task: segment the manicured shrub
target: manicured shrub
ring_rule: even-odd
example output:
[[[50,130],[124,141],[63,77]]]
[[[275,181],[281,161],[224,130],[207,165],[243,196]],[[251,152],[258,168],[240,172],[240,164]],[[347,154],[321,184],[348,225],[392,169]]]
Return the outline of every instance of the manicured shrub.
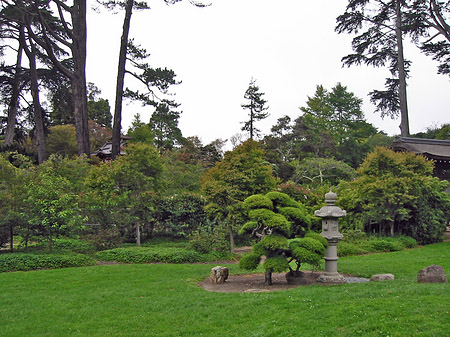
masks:
[[[270,257],[264,261],[263,266],[266,271],[275,272],[281,272],[285,271],[289,268],[289,264],[287,260],[284,256],[280,255],[276,256]]]
[[[254,209],[265,208],[271,210],[273,209],[273,205],[272,200],[265,196],[260,194],[256,194],[246,198],[244,201],[243,206],[248,210]]]
[[[0,272],[19,271],[24,271],[42,269],[56,269],[70,267],[76,267],[93,265],[97,262],[92,258],[86,255],[78,254],[65,255],[45,254],[41,255],[33,254],[13,253],[15,254],[4,254],[0,255]]]
[[[272,234],[272,235],[265,236],[261,242],[262,247],[265,249],[270,250],[268,251],[279,249],[287,249],[288,247],[288,241],[285,237],[280,235]]]
[[[270,199],[272,201],[275,208],[288,207],[292,207],[296,208],[300,207],[298,202],[297,202],[287,195],[288,194],[273,191],[266,194],[266,197]]]
[[[338,256],[341,257],[353,255],[361,255],[366,254],[372,251],[373,251],[373,249],[368,242],[369,241],[364,242],[360,242],[354,243],[353,242],[341,241],[338,245]]]
[[[328,247],[328,243],[327,239],[324,238],[321,234],[314,232],[308,232],[305,236],[305,238],[312,238],[318,241],[326,248]]]
[[[126,263],[153,263],[157,262],[172,263],[189,263],[202,261],[202,255],[196,251],[177,248],[136,247],[132,248],[120,248],[98,252],[96,255],[96,259],[107,261],[114,261]]]
[[[259,264],[260,260],[260,255],[255,254],[253,253],[254,254],[249,254],[243,255],[239,262],[239,267],[242,269],[251,270],[255,270]]]

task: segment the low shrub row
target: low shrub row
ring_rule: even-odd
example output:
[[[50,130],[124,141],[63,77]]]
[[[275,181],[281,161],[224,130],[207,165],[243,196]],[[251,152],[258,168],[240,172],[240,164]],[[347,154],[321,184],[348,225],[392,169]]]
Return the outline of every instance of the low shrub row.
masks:
[[[31,254],[16,253],[12,254],[4,254],[0,255],[0,272],[19,271],[26,271],[40,269],[55,269],[71,267],[87,266],[96,264],[96,261],[92,258],[86,255],[78,254],[65,255],[45,254],[40,255],[36,254]]]
[[[410,237],[403,236],[391,237],[372,237],[365,235],[361,235],[357,233],[349,232],[351,233],[344,233],[344,239],[338,245],[338,255],[340,256],[361,255],[370,253],[399,251],[408,248],[413,248],[417,246],[416,240]]]
[[[95,256],[98,260],[109,261],[113,261],[125,263],[155,263],[159,262],[166,263],[187,263],[204,262],[220,260],[228,260],[233,258],[232,254],[228,252],[210,252],[206,254],[202,254],[196,251],[182,248],[164,247],[147,247],[119,248],[97,252]]]

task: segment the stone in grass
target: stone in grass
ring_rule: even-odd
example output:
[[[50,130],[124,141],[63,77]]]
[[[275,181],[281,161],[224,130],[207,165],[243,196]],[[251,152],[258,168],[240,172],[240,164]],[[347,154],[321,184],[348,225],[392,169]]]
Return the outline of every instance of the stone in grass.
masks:
[[[443,266],[437,265],[431,265],[419,271],[417,277],[417,282],[420,283],[448,283],[446,276],[442,267]]]
[[[394,275],[389,273],[385,273],[387,274],[378,274],[372,275],[371,279],[369,280],[374,281],[378,281],[393,280],[395,279]]]
[[[225,281],[228,277],[229,273],[229,269],[227,267],[217,266],[213,268],[212,268],[210,273],[210,277],[211,283],[217,284],[221,284],[225,282]]]

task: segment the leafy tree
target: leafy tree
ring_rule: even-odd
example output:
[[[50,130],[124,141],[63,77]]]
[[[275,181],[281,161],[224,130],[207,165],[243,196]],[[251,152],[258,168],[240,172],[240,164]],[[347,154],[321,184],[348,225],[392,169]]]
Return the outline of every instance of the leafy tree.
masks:
[[[21,225],[24,221],[22,214],[22,211],[25,206],[24,200],[25,196],[25,185],[28,173],[28,169],[32,166],[27,158],[17,153],[11,153],[10,155],[13,162],[12,164],[8,159],[5,152],[0,155],[0,169],[1,173],[0,178],[0,248],[9,241],[10,245],[10,251],[13,251],[14,239],[14,231],[16,227]],[[13,163],[17,165],[17,168]]]
[[[237,147],[232,151],[226,152],[224,158],[202,176],[201,180],[202,190],[202,194],[206,197],[207,203],[206,207],[208,212],[219,219],[226,222],[230,236],[231,249],[234,250],[234,245],[233,232],[240,223],[241,205],[245,198],[253,194],[264,193],[274,189],[277,183],[277,179],[273,176],[272,168],[270,164],[265,161],[264,153],[259,143],[250,139]]]
[[[66,125],[59,125],[53,126],[49,128],[49,133],[46,138],[48,153],[51,154],[56,154],[68,156],[70,158],[77,154],[78,150],[76,140],[76,130],[73,124],[68,124]]]
[[[153,144],[154,142],[153,134],[149,125],[142,122],[140,118],[140,114],[135,114],[134,118],[132,121],[131,126],[128,131],[127,135],[133,138],[129,141],[132,142],[137,142],[144,143]]]
[[[440,240],[449,217],[446,211],[450,206],[450,199],[444,191],[449,184],[431,176],[433,169],[433,163],[421,156],[410,153],[396,153],[386,148],[378,147],[367,158],[357,171],[358,177],[352,182],[343,182],[339,185],[340,205],[347,210],[348,216],[342,221],[356,225],[360,224],[369,233],[376,232],[381,234],[385,233],[389,235],[400,234],[411,236],[423,244],[436,242]]]
[[[259,134],[260,130],[255,127],[255,123],[268,117],[269,113],[267,112],[268,108],[266,105],[267,101],[263,97],[265,93],[259,92],[260,88],[256,84],[256,80],[251,79],[249,86],[246,91],[244,97],[248,101],[249,102],[240,106],[246,110],[249,110],[248,117],[249,115],[249,121],[243,122],[244,126],[240,130],[249,132],[250,139],[252,139]]]
[[[409,127],[407,103],[406,86],[410,62],[405,59],[403,53],[403,30],[404,20],[402,12],[407,2],[403,0],[391,0],[387,1],[373,0],[349,0],[345,13],[337,18],[336,32],[341,33],[359,34],[351,40],[354,53],[346,56],[342,60],[344,65],[350,66],[364,64],[376,67],[388,65],[392,77],[386,79],[384,91],[376,90],[369,93],[372,102],[377,106],[376,110],[383,116],[397,117],[400,111],[401,119],[400,128],[402,136],[409,136]]]
[[[50,252],[52,252],[53,241],[55,236],[72,234],[75,229],[80,227],[83,220],[79,206],[79,196],[73,192],[71,183],[65,178],[60,175],[44,170],[38,170],[37,180],[33,180],[26,186],[27,196],[26,202],[28,206],[24,211],[29,219],[30,224],[38,229],[38,233],[47,239]]]
[[[345,162],[353,167],[357,167],[361,162],[362,159],[369,150],[365,141],[369,137],[377,133],[376,128],[364,120],[364,115],[361,108],[363,101],[352,93],[348,91],[346,87],[339,83],[328,92],[322,85],[317,86],[314,97],[309,97],[305,107],[299,109],[305,113],[296,120],[293,129],[293,134],[295,139],[299,139],[297,146],[297,156],[291,159],[297,159],[306,153],[310,153],[313,157],[334,157]]]
[[[288,195],[278,192],[270,192],[265,195],[257,194],[244,199],[243,207],[247,212],[249,221],[245,223],[239,233],[250,232],[261,240],[253,246],[252,253],[243,256],[239,264],[242,269],[256,269],[263,255],[266,256],[263,266],[265,270],[265,284],[272,285],[272,280],[271,276],[273,272],[281,272],[289,269],[292,274],[298,275],[301,264],[305,262],[315,265],[319,265],[325,253],[326,240],[314,234],[304,237],[310,226],[310,218],[305,207],[292,199]],[[296,264],[296,270],[292,269],[290,265],[294,260]],[[290,241],[290,237],[296,237]]]
[[[293,162],[292,164],[295,168],[295,182],[311,186],[323,185],[325,184],[330,186],[337,185],[340,180],[351,180],[354,176],[354,169],[347,164],[346,163],[329,158],[307,158],[299,162]]]
[[[170,105],[166,103],[161,103],[157,105],[157,106],[150,119],[149,127],[152,131],[154,136],[155,144],[160,150],[162,152],[173,149],[177,145],[181,144],[183,140],[182,133],[178,126],[178,121],[180,117],[180,113],[172,110]]]
[[[124,236],[134,236],[138,245],[140,244],[140,226],[148,226],[153,219],[154,209],[153,205],[156,195],[161,190],[163,163],[156,149],[152,144],[138,143],[127,145],[126,155],[109,164],[104,164],[92,169],[85,183],[89,187],[90,211],[90,221],[98,221],[104,228],[116,223]],[[130,228],[130,224],[134,225],[135,231]]]

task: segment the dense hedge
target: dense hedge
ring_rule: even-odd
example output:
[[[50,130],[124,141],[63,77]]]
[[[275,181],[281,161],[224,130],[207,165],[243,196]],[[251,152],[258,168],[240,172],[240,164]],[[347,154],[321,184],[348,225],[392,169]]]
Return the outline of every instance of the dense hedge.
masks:
[[[96,261],[92,258],[86,255],[77,254],[67,255],[41,254],[43,255],[31,254],[16,253],[12,254],[4,254],[0,255],[0,272],[19,271],[25,271],[41,269],[56,269],[70,267],[76,267],[92,265],[96,264]]]
[[[344,240],[338,244],[338,256],[361,255],[370,253],[387,252],[391,252],[398,251],[409,248],[413,248],[417,246],[417,241],[410,237],[405,236],[389,237],[372,237],[366,236],[357,238],[353,237],[352,233],[350,233],[348,238],[344,233]]]
[[[159,262],[166,263],[186,263],[203,262],[227,259],[233,259],[231,253],[227,252],[213,252],[206,254],[202,254],[196,251],[182,248],[160,247],[132,247],[128,248],[120,248],[102,251],[99,252],[95,255],[98,260],[109,261],[113,261],[127,263],[155,263]]]

